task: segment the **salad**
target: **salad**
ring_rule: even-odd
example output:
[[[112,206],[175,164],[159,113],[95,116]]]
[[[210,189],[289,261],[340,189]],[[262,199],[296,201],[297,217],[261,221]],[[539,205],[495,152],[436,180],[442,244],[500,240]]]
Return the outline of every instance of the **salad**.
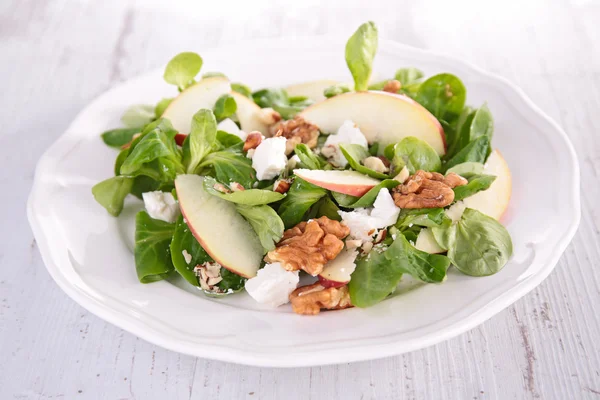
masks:
[[[416,68],[400,68],[392,78],[371,82],[372,65],[379,45],[376,24],[368,22],[360,26],[346,43],[345,56],[354,84],[326,80],[254,91],[220,73],[200,73],[204,61],[198,54],[187,52],[176,55],[166,66],[163,78],[180,92],[153,105],[134,105],[121,116],[125,126],[102,133],[102,140],[117,151],[113,177],[96,184],[91,191],[99,204],[117,218],[129,194],[142,199],[146,208],[135,216],[135,267],[140,283],[151,283],[178,275],[210,297],[230,296],[244,290],[257,302],[274,307],[289,303],[295,313],[307,315],[352,307],[370,307],[392,295],[403,278],[441,285],[451,267],[463,274],[480,278],[499,272],[512,255],[511,237],[499,220],[507,207],[511,192],[511,174],[500,152],[492,148],[493,118],[486,103],[477,108],[465,105],[466,88],[458,77],[445,72],[427,78]]]

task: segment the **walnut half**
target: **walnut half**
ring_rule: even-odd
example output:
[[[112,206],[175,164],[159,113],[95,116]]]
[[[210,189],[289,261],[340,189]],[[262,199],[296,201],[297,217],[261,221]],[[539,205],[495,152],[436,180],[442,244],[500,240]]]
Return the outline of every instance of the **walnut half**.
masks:
[[[270,251],[264,259],[270,263],[280,262],[284,269],[290,271],[303,270],[314,277],[322,271],[325,264],[336,257],[344,247],[343,239],[350,233],[350,229],[336,221],[323,216],[318,219],[299,223],[294,227],[285,231],[282,238],[274,250]]]
[[[396,206],[403,208],[429,208],[444,207],[450,205],[454,199],[454,191],[451,189],[458,186],[466,185],[468,181],[455,173],[451,173],[446,176],[436,172],[427,172],[419,169],[415,174],[411,176],[402,184],[393,189],[393,196]]]
[[[293,119],[279,122],[270,128],[274,136],[282,136],[287,139],[286,146],[286,155],[291,154],[294,150],[296,145],[302,143],[306,144],[311,149],[316,147],[319,134],[319,129],[317,126],[306,121],[301,116],[297,116]]]
[[[336,288],[326,288],[318,282],[314,284],[298,288],[291,293],[289,297],[293,311],[298,314],[307,315],[315,315],[319,313],[321,309],[334,310],[342,309],[352,307],[351,301],[347,285]]]

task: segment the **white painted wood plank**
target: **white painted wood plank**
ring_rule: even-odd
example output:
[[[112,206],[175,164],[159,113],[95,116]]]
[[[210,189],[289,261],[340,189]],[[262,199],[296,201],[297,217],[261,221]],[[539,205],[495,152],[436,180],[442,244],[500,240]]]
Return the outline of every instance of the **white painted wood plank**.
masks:
[[[296,399],[317,398],[340,399],[543,399],[598,398],[600,394],[600,213],[595,209],[599,195],[600,147],[598,113],[600,106],[600,9],[595,1],[490,3],[382,1],[309,2],[284,6],[256,0],[250,10],[225,1],[195,9],[190,2],[141,2],[112,0],[99,3],[75,1],[12,1],[0,2],[0,121],[0,156],[3,163],[2,183],[13,195],[0,210],[2,225],[0,259],[0,399],[180,399],[199,398]],[[37,158],[59,136],[82,107],[113,84],[164,63],[174,52],[251,38],[348,32],[365,19],[375,19],[388,38],[458,56],[513,80],[566,129],[577,150],[582,165],[583,213],[581,228],[552,275],[532,293],[476,329],[437,346],[388,359],[326,367],[291,369],[254,368],[182,356],[147,343],[87,313],[63,294],[45,271],[25,219],[24,207]]]

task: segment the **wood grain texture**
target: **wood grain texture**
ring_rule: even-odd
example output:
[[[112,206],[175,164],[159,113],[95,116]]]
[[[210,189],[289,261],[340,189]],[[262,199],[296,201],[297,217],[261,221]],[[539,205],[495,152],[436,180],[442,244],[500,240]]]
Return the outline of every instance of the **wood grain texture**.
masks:
[[[291,5],[273,5],[265,0],[250,2],[178,2],[7,0],[0,2],[0,121],[1,182],[8,192],[0,211],[0,399],[494,399],[600,399],[600,211],[596,210],[600,193],[600,118],[600,3],[594,0],[489,2],[405,1],[339,1],[323,3],[313,0]],[[25,217],[25,205],[37,159],[88,102],[113,85],[164,63],[176,52],[252,38],[350,32],[365,19],[375,19],[387,38],[460,57],[515,82],[567,131],[579,155],[582,171],[583,216],[580,230],[549,278],[529,295],[480,326],[452,340],[430,348],[382,360],[323,367],[291,369],[253,368],[185,356],[153,346],[91,315],[65,296],[45,271]]]

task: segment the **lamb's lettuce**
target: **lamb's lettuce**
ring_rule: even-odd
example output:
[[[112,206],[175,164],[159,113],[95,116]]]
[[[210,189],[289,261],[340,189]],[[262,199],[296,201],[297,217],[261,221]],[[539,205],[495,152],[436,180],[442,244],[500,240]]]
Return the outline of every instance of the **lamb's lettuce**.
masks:
[[[303,218],[305,220],[318,218],[324,216],[332,220],[341,221],[341,216],[338,214],[339,208],[332,199],[328,196],[324,196],[313,205],[312,205]]]
[[[376,247],[369,254],[358,259],[355,270],[351,276],[351,281],[348,285],[352,304],[358,307],[369,307],[383,300],[395,290],[403,274],[407,273],[415,278],[428,283],[440,283],[446,278],[446,271],[450,264],[450,260],[446,256],[425,253],[413,247],[403,235],[397,235],[393,242],[388,248],[381,252]]]
[[[508,231],[496,220],[474,209],[466,208],[458,223],[449,225],[445,228],[433,228],[434,237],[442,246],[448,248],[448,257],[460,272],[472,276],[486,276],[494,274],[504,267],[513,252],[513,245]]]
[[[445,174],[454,173],[466,178],[467,178],[473,175],[479,175],[483,173],[484,169],[484,164],[477,162],[464,162],[448,169]]]
[[[284,89],[263,89],[253,93],[252,97],[256,104],[263,108],[271,107],[280,114],[283,119],[292,119],[294,116],[305,108],[313,103],[311,100],[306,97],[290,97]]]
[[[394,146],[394,155],[392,159],[392,164],[394,167],[394,173],[398,174],[405,165],[412,175],[418,170],[422,170],[432,172],[438,172],[441,168],[441,161],[439,156],[435,150],[430,145],[424,141],[415,137],[410,136],[403,139]]]
[[[325,169],[329,166],[328,162],[314,153],[306,144],[298,144],[295,148],[295,153],[300,159],[303,168],[314,170],[318,170]]]
[[[121,121],[126,127],[131,128],[137,128],[142,127],[153,121],[156,117],[154,109],[154,106],[150,105],[141,104],[131,106],[127,109],[121,117]]]
[[[325,89],[323,94],[326,98],[330,98],[340,94],[346,93],[351,91],[350,89],[347,85],[343,84],[337,84],[328,87]]]
[[[192,120],[190,133],[185,140],[183,145],[184,163],[186,165],[187,173],[191,174],[195,173],[202,160],[210,153],[216,141],[217,129],[217,124],[215,116],[211,110],[205,109],[201,109],[193,116]]]
[[[459,78],[451,74],[443,73],[431,77],[420,84],[415,99],[426,108],[438,119],[450,122],[459,117],[464,107],[466,99],[466,88]]]
[[[125,198],[130,192],[134,182],[133,178],[122,176],[116,176],[100,182],[93,186],[92,193],[96,201],[101,205],[112,215],[116,217],[120,214],[123,208]]]
[[[386,174],[382,173],[373,170],[361,164],[361,161],[365,159],[370,156],[369,151],[360,145],[354,144],[340,144],[339,147],[351,168],[361,173],[372,177],[378,179],[387,179],[390,177]]]
[[[345,49],[345,56],[346,62],[354,80],[356,91],[362,91],[367,90],[369,80],[371,75],[373,62],[378,46],[378,32],[374,22],[370,21],[361,25],[353,35],[348,39]]]
[[[280,240],[283,235],[284,228],[284,224],[281,218],[274,209],[266,205],[250,206],[252,205],[237,204],[236,207],[237,211],[249,222],[258,236],[265,253],[274,249],[276,243]]]
[[[470,142],[455,155],[446,162],[443,167],[447,171],[457,165],[467,162],[473,162],[484,163],[488,156],[490,145],[490,138],[487,136],[481,136]]]
[[[176,224],[176,226],[170,246],[171,259],[176,271],[192,285],[199,287],[199,280],[194,270],[195,266],[214,261],[202,247],[196,239],[182,217],[180,216]],[[245,279],[221,266],[220,273],[222,280],[216,285],[222,293],[204,293],[214,296],[222,296],[239,291],[244,287]],[[191,256],[189,264],[185,259],[184,251]]]
[[[136,216],[136,223],[134,255],[137,275],[140,283],[149,283],[165,279],[174,269],[170,252],[170,243],[175,230],[175,224],[153,219],[144,211],[140,211]]]
[[[435,227],[439,226],[449,219],[446,215],[443,208],[424,208],[420,209],[401,209],[397,222],[395,226],[402,229],[403,228],[411,227],[415,225],[426,227]]]
[[[237,182],[247,189],[251,189],[256,181],[256,173],[252,166],[252,161],[237,151],[234,147],[219,151],[213,152],[204,158],[198,169],[202,175],[209,175],[214,177],[220,182]]]
[[[204,263],[213,261],[193,235],[185,221],[181,215],[176,222],[176,227],[170,245],[171,260],[175,269],[186,281],[195,286],[199,286],[198,277],[194,271],[195,265],[200,265]],[[191,256],[191,260],[187,262],[184,255],[184,251]]]
[[[490,175],[470,175],[468,179],[468,185],[459,186],[454,188],[453,189],[455,196],[454,201],[459,201],[471,196],[477,193],[477,192],[486,190],[489,188],[496,178],[496,176]]]
[[[312,184],[298,177],[296,177],[285,198],[281,202],[278,209],[278,213],[284,223],[286,230],[301,222],[303,217],[310,207],[323,197],[327,195],[327,190]]]
[[[155,117],[156,119],[161,118],[164,112],[174,99],[175,98],[162,98],[156,105],[154,109]]]
[[[414,84],[422,79],[424,75],[422,71],[416,68],[409,67],[411,68],[402,68],[397,70],[395,74],[395,79],[399,81],[403,87],[409,85]]]
[[[157,123],[155,128],[149,131],[145,128],[140,137],[133,142],[129,153],[120,168],[121,175],[131,176],[146,175],[161,181],[172,181],[177,173],[183,173],[184,169],[181,159],[181,154],[178,149],[174,139],[176,132],[169,123],[162,125]],[[154,123],[148,125],[154,125]]]
[[[228,193],[224,193],[214,188],[218,183],[214,178],[206,176],[203,181],[204,189],[210,194],[231,202],[238,204],[252,206],[263,205],[275,202],[283,199],[285,195],[271,190],[255,189],[250,189]]]
[[[244,141],[238,136],[226,132],[218,129],[216,137],[216,146],[214,146],[214,150],[217,151],[228,149],[235,150],[231,147],[238,146],[237,150],[242,151]]]
[[[127,143],[131,142],[133,136],[142,130],[138,127],[133,128],[121,128],[113,129],[106,131],[101,134],[102,139],[106,145],[116,148],[120,148]]]
[[[178,54],[170,60],[165,69],[164,75],[163,76],[166,82],[177,86],[180,91],[181,91],[195,83],[194,79],[201,69],[203,64],[203,60],[198,54],[191,52],[184,52]]]
[[[252,98],[252,92],[249,87],[241,83],[231,83],[231,87],[232,91],[239,93],[245,96],[245,97]]]
[[[223,120],[223,119],[231,117],[237,110],[237,104],[233,96],[229,94],[225,94],[219,98],[215,104],[213,111],[214,111],[214,115],[218,122]]]

